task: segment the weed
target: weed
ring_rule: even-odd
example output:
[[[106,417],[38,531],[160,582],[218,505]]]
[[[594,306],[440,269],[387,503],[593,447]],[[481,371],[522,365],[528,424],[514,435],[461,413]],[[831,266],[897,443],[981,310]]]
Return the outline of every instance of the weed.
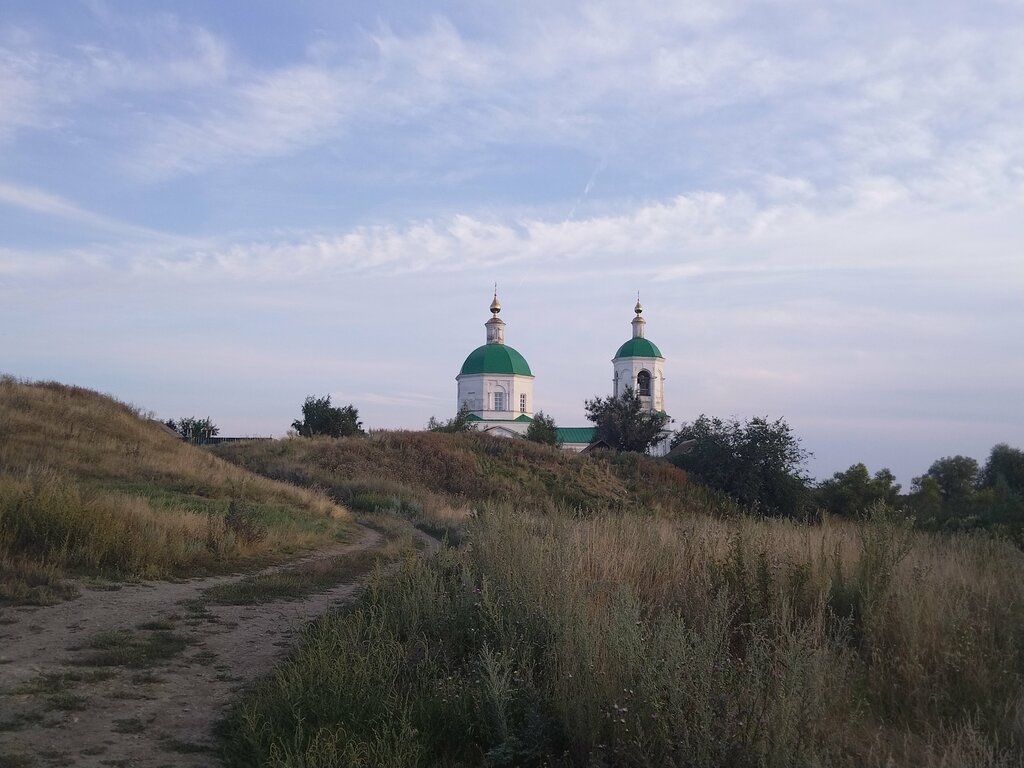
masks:
[[[118,733],[127,734],[137,734],[146,731],[146,724],[142,722],[139,718],[128,718],[126,719],[117,719],[113,721],[113,730]]]
[[[131,676],[131,682],[136,685],[159,684],[165,682],[164,679],[152,672],[146,671],[147,672],[136,673]]]
[[[208,650],[204,650],[192,655],[189,659],[190,662],[205,666],[210,666],[217,660],[217,654]]]
[[[133,668],[149,667],[176,655],[185,649],[190,642],[188,638],[176,633],[165,631],[157,631],[141,636],[127,630],[112,630],[98,633],[81,645],[70,649],[76,651],[90,651],[75,658],[72,663],[82,666],[121,666]]]
[[[185,754],[213,754],[215,750],[212,746],[198,742],[183,741],[172,737],[163,737],[160,742],[163,749],[170,752]]]
[[[11,717],[0,721],[0,732],[19,731],[30,725],[37,724],[44,720],[44,716],[40,711],[18,711]]]
[[[136,629],[153,631],[164,630],[171,630],[174,628],[172,623],[164,618],[142,622],[136,625]]]
[[[79,711],[84,709],[88,700],[87,697],[77,695],[66,692],[62,692],[52,696],[47,699],[47,706],[51,709],[62,711]]]

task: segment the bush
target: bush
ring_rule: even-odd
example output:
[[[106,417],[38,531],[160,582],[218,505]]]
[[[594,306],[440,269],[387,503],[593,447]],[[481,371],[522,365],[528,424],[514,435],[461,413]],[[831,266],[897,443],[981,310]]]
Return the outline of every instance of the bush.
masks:
[[[302,437],[324,436],[336,438],[364,434],[357,410],[352,404],[342,407],[332,407],[330,395],[321,398],[307,397],[302,407],[303,418],[292,422],[292,429]]]
[[[808,477],[802,467],[811,454],[803,449],[787,423],[782,418],[772,421],[758,416],[741,423],[735,419],[723,420],[702,415],[691,424],[683,424],[673,439],[673,447],[669,460],[709,487],[724,493],[752,512],[775,516],[803,518],[811,512],[811,497]]]
[[[557,427],[553,418],[545,415],[542,411],[538,411],[535,415],[528,428],[525,436],[527,440],[547,445],[558,446],[559,442],[557,434]]]

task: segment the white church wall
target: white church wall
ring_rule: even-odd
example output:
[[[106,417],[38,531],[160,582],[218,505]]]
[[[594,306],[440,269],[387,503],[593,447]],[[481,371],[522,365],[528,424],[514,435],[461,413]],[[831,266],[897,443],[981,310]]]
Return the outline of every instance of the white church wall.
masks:
[[[613,362],[614,373],[613,384],[613,393],[617,396],[621,395],[628,385],[638,392],[637,378],[641,371],[647,370],[652,376],[650,397],[641,397],[641,401],[652,410],[664,410],[663,392],[664,386],[663,359],[657,358],[646,358],[631,357],[627,358],[616,358]]]
[[[473,375],[461,375],[458,380],[458,403],[460,408],[464,405],[468,406],[469,410],[482,418],[488,419],[501,418],[514,418],[524,413],[532,418],[533,414],[533,377],[514,374],[475,374]],[[495,408],[495,395],[499,393],[504,396],[504,408],[500,411]],[[520,409],[521,395],[526,395],[526,411]]]

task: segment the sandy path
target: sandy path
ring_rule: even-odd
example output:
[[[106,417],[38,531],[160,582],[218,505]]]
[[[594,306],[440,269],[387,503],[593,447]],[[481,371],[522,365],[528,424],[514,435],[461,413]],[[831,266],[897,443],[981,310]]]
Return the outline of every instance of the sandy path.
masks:
[[[295,629],[330,606],[351,600],[358,584],[342,584],[304,599],[248,606],[206,605],[203,614],[181,604],[196,598],[204,588],[241,580],[242,574],[174,582],[146,582],[111,591],[82,590],[81,597],[55,606],[4,609],[0,626],[0,695],[0,731],[0,766],[216,766],[211,727],[244,684],[265,671],[290,647]],[[166,622],[174,633],[188,637],[190,644],[184,651],[144,669],[70,665],[80,651],[68,650],[103,630],[126,629],[145,637],[138,624],[153,621]],[[61,692],[9,693],[19,687],[39,682],[40,675],[63,672],[87,676],[110,673],[109,679],[72,682]],[[266,571],[378,546],[383,537],[365,528],[359,542],[325,551]]]

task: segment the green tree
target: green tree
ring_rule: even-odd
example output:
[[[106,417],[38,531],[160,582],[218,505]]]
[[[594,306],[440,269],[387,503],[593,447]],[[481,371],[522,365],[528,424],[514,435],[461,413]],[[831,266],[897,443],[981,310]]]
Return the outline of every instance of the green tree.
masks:
[[[1009,489],[1017,493],[1024,493],[1024,451],[1013,448],[1003,442],[993,447],[987,460],[978,477],[978,484],[980,488],[996,488],[1001,477]]]
[[[853,465],[844,472],[836,472],[833,477],[820,483],[815,492],[819,505],[835,514],[845,516],[859,516],[863,514],[877,502],[882,502],[891,508],[897,505],[901,485],[895,483],[895,477],[889,469],[884,468],[875,473],[874,477],[870,476],[867,467],[861,463]]]
[[[631,387],[627,387],[622,395],[594,399],[585,401],[586,417],[596,425],[596,439],[605,441],[611,448],[621,451],[644,453],[662,438],[662,434],[669,419],[666,413],[647,410]]]
[[[473,420],[469,418],[471,414],[468,406],[463,405],[454,417],[446,421],[441,421],[432,416],[430,418],[427,425],[428,431],[447,433],[458,433],[467,432],[473,429]]]
[[[364,434],[357,410],[353,405],[338,407],[331,406],[330,395],[320,398],[308,396],[302,406],[302,419],[293,421],[292,428],[300,435],[305,437],[318,436],[339,437]]]
[[[955,502],[964,500],[971,496],[977,483],[979,472],[978,462],[970,457],[958,455],[950,457],[944,457],[933,462],[924,477],[930,477],[936,481],[940,495],[945,502]],[[923,477],[913,478],[914,489],[921,488]]]
[[[803,517],[811,510],[810,481],[802,467],[811,454],[802,448],[799,440],[785,421],[756,417],[742,423],[735,419],[711,418],[703,414],[690,424],[683,424],[673,439],[673,450],[668,459],[709,487],[722,491],[750,510],[773,516],[785,515]]]
[[[181,438],[195,444],[203,444],[211,437],[218,435],[219,429],[209,417],[201,419],[194,417],[184,417],[176,421],[172,419],[165,422],[167,426],[178,433]]]
[[[557,428],[555,422],[552,417],[545,415],[542,411],[538,411],[534,416],[533,420],[530,424],[525,435],[526,439],[536,442],[551,445],[558,445]]]

